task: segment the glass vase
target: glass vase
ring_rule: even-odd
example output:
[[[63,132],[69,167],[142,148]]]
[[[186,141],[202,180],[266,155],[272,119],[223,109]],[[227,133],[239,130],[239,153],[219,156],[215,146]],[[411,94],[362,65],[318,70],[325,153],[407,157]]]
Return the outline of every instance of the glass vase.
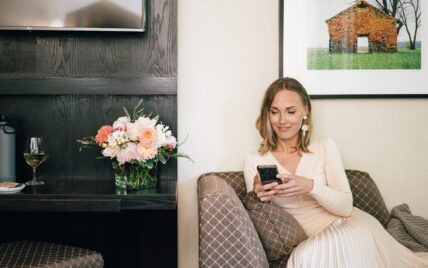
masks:
[[[157,166],[155,163],[151,169],[145,166],[136,164],[126,163],[122,165],[114,165],[115,173],[115,183],[116,187],[126,190],[137,190],[147,188],[151,188],[156,187],[157,179]]]

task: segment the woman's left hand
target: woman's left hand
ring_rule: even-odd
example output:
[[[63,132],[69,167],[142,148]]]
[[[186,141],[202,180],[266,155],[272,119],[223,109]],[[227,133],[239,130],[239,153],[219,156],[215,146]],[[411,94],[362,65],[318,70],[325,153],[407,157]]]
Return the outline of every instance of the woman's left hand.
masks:
[[[281,179],[282,183],[272,188],[278,192],[274,195],[277,196],[282,197],[286,197],[298,195],[303,194],[310,192],[313,188],[313,184],[314,184],[313,180],[304,177],[288,174],[279,174],[278,173],[277,178]]]

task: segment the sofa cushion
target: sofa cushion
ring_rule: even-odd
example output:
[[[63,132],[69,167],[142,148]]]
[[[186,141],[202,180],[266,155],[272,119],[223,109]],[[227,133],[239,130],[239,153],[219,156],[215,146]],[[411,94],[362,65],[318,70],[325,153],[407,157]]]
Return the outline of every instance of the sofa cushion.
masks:
[[[294,217],[282,209],[276,206],[266,202],[261,202],[254,192],[249,192],[243,200],[244,206],[245,206],[258,234],[266,253],[269,262],[285,262],[282,260],[287,260],[294,248],[301,242],[307,238],[306,234]]]
[[[199,213],[199,236],[200,238],[199,267],[204,268],[222,267],[263,268],[269,267],[265,252],[251,220],[245,208],[235,192],[227,182],[217,176],[211,175],[202,175],[198,181]]]
[[[346,174],[348,178],[353,196],[353,205],[358,208],[370,214],[376,218],[386,228],[391,216],[386,206],[382,196],[376,185],[368,173],[362,171],[354,170],[345,170]]]
[[[247,190],[246,192],[246,187],[244,175],[242,171],[230,171],[226,172],[213,172],[207,173],[201,176],[216,176],[222,179],[230,185],[241,200],[246,196]]]
[[[30,267],[34,268],[41,267],[71,267],[75,268],[92,267],[104,267],[104,261],[102,255],[95,251],[78,247],[71,246],[46,242],[27,240],[22,241],[17,241],[0,244],[0,267]]]

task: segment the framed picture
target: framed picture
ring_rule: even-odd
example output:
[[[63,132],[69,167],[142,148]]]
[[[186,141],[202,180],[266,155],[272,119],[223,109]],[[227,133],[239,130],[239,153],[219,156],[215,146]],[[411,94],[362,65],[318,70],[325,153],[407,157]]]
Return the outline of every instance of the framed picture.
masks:
[[[280,0],[280,76],[286,76],[298,79],[305,87],[312,98],[409,98],[428,97],[428,54],[427,50],[428,28],[424,20],[428,5],[421,0],[391,1],[367,0]],[[397,2],[397,6],[390,6],[393,2]]]

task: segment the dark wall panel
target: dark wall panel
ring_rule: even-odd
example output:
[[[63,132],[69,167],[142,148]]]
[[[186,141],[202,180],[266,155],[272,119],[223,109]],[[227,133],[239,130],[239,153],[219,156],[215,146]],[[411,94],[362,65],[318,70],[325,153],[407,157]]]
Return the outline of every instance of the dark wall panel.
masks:
[[[177,63],[176,50],[177,29],[176,20],[176,0],[149,0],[148,5],[148,30],[142,33],[116,32],[51,32],[1,31],[0,36],[0,77],[85,77],[116,77],[137,78],[146,76],[163,77],[176,77],[177,72],[176,67]]]
[[[94,135],[101,125],[110,124],[123,114],[123,106],[131,108],[143,97],[146,114],[159,114],[162,121],[171,127],[174,133],[177,134],[177,45],[177,5],[175,0],[148,0],[147,30],[143,33],[115,32],[54,32],[0,31],[0,113],[5,114],[12,118],[17,128],[17,179],[24,182],[31,174],[31,170],[21,157],[26,137],[37,135],[45,137],[51,159],[39,167],[40,174],[53,179],[70,179],[81,177],[96,179],[112,179],[111,163],[107,160],[97,160],[100,151],[78,151],[79,145],[76,140],[85,136]],[[162,178],[176,179],[176,161],[171,161],[161,170]]]
[[[119,117],[125,115],[123,107],[131,110],[140,100],[143,96],[99,95],[0,95],[0,113],[13,116],[13,122],[17,127],[17,177],[22,179],[31,177],[31,168],[24,163],[23,154],[26,139],[31,136],[40,136],[44,137],[50,159],[39,167],[39,173],[53,179],[68,179],[80,177],[96,179],[111,179],[111,161],[104,159],[95,159],[101,155],[99,149],[86,149],[79,152],[80,144],[76,141],[86,136],[96,135],[98,128],[104,125],[110,125]],[[159,115],[162,123],[169,126],[176,135],[177,131],[177,115],[176,96],[171,95],[163,96],[150,95],[144,97],[143,104],[145,115]],[[170,179],[174,177],[171,172],[165,169],[161,176]],[[174,168],[174,163],[166,166]]]

